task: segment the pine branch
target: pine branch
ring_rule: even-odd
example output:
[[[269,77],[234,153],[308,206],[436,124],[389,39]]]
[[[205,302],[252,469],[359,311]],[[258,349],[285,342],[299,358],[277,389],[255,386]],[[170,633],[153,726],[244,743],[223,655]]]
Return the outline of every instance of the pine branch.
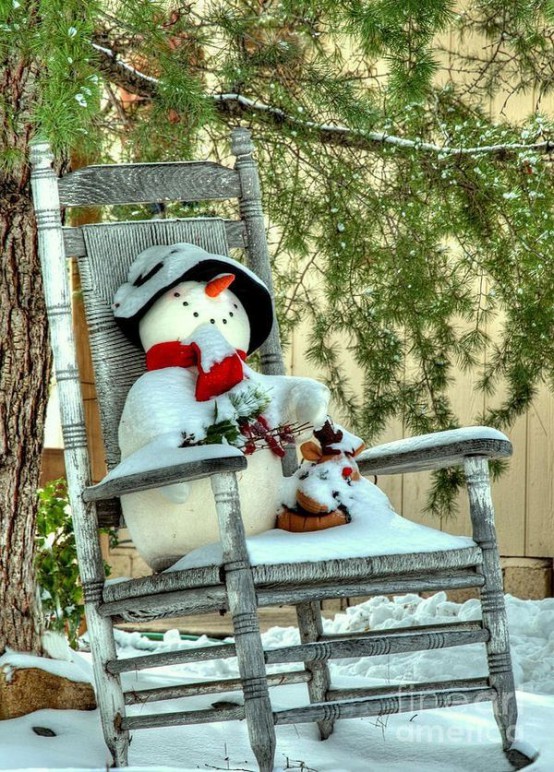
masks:
[[[444,146],[404,138],[382,132],[367,132],[351,129],[344,125],[320,124],[310,121],[303,121],[289,115],[279,108],[272,107],[237,94],[217,94],[209,96],[218,103],[236,103],[243,112],[258,111],[270,115],[275,122],[313,130],[319,134],[319,139],[323,143],[370,149],[374,148],[375,144],[388,144],[401,148],[433,153],[449,157],[478,155],[476,154],[501,155],[522,150],[548,154],[554,151],[554,141],[548,140],[532,144],[520,143],[509,143],[465,148]]]
[[[155,98],[158,92],[159,84],[159,79],[146,75],[127,63],[122,59],[111,49],[94,42],[92,42],[92,46],[96,52],[100,71],[113,83],[118,86],[123,88],[130,93],[146,98]]]
[[[287,113],[281,109],[235,93],[205,95],[207,99],[213,100],[217,108],[224,114],[260,114],[276,125],[309,130],[321,143],[357,149],[374,150],[376,146],[387,145],[402,149],[436,154],[444,158],[478,155],[495,155],[502,156],[521,151],[548,154],[554,152],[554,141],[549,140],[533,143],[509,143],[468,147],[453,147],[404,138],[382,132],[355,130],[343,125],[301,120]],[[155,99],[160,85],[159,79],[143,73],[123,60],[112,50],[93,42],[93,47],[96,51],[100,69],[109,80],[129,92],[148,99]]]

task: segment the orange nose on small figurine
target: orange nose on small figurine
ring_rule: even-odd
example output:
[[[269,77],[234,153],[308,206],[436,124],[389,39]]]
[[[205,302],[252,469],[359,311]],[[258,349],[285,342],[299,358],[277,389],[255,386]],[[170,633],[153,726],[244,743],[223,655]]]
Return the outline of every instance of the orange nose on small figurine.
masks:
[[[230,286],[235,279],[235,274],[229,273],[231,274],[223,274],[215,278],[208,282],[205,288],[205,292],[209,297],[214,298]]]

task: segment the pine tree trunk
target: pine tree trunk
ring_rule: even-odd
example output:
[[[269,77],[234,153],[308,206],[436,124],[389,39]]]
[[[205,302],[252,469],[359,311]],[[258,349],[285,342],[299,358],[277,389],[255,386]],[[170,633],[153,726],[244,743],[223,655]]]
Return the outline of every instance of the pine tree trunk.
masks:
[[[19,651],[40,652],[40,616],[37,601],[34,565],[34,544],[36,509],[46,403],[50,377],[51,358],[36,241],[36,232],[31,204],[27,147],[31,128],[24,120],[33,97],[33,69],[15,58],[0,62],[0,90],[7,105],[4,113],[0,105],[0,126],[5,154],[7,150],[16,163],[0,166],[0,514],[0,653],[8,646]]]

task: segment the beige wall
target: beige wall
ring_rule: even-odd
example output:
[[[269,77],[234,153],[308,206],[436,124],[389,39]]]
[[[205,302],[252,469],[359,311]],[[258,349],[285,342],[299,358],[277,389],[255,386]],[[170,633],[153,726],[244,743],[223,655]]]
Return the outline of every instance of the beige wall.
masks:
[[[501,554],[507,556],[554,557],[554,395],[543,387],[528,414],[520,418],[508,433],[515,449],[507,471],[493,485],[497,529]],[[378,483],[386,492],[398,512],[427,525],[444,529],[453,533],[470,533],[470,523],[465,494],[459,496],[459,515],[440,520],[423,513],[429,481],[429,474],[419,474],[380,477]],[[471,425],[475,415],[487,406],[487,399],[473,392],[470,374],[462,373],[450,391],[453,403],[464,424]],[[288,361],[292,374],[317,377],[312,363],[308,364],[305,358],[307,328],[299,327],[293,334],[288,354]],[[387,442],[406,436],[400,419],[390,423],[377,442]],[[361,378],[356,366],[352,365],[352,385],[361,388]],[[348,428],[348,417],[337,413],[334,417]]]
[[[500,551],[502,555],[534,558],[554,556],[554,394],[545,386],[541,390],[529,412],[518,420],[508,433],[515,449],[507,471],[493,486]],[[419,522],[456,533],[470,533],[470,525],[465,495],[459,497],[460,514],[441,522],[423,513],[429,476],[424,474],[380,478],[379,484],[386,492],[398,512]],[[501,393],[491,399],[474,391],[473,384],[475,373],[460,373],[450,392],[454,407],[463,423],[471,425],[475,416],[501,400]],[[507,97],[507,93],[498,93],[490,102],[490,112],[493,116],[501,114],[512,120],[522,121],[536,109],[536,97],[534,92]],[[307,328],[299,327],[292,336],[288,359],[293,375],[314,375],[314,366],[306,364],[305,355]],[[387,442],[405,436],[401,421],[392,421],[378,442]],[[350,369],[353,385],[361,386],[361,377],[353,362]],[[541,102],[540,110],[550,114],[554,113],[554,99]],[[341,420],[347,425],[347,417],[336,416]]]

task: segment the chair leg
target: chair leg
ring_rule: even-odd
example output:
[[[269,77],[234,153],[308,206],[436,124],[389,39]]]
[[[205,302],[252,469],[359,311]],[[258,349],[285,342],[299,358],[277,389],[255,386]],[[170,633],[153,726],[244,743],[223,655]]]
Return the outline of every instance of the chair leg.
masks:
[[[228,605],[232,618],[239,671],[245,703],[245,710],[251,748],[257,760],[260,772],[272,772],[276,745],[274,722],[266,676],[265,661],[257,613],[256,594],[245,541],[244,530],[240,512],[240,503],[236,475],[227,473],[214,475],[211,479],[212,489],[214,493],[222,543]]]
[[[86,617],[93,662],[93,669],[96,686],[96,695],[105,741],[113,757],[113,767],[123,767],[128,766],[129,732],[120,728],[121,720],[125,715],[125,705],[120,676],[111,674],[106,669],[106,662],[116,659],[116,651],[111,618],[101,617],[96,610],[100,597],[102,583],[98,582],[95,588],[84,586]]]
[[[481,591],[481,598],[484,626],[490,631],[490,638],[486,645],[489,671],[489,681],[496,693],[496,698],[493,702],[494,715],[500,731],[504,750],[508,751],[514,741],[517,721],[517,707],[506,620],[506,614],[502,589],[495,589],[485,585]]]
[[[507,619],[503,591],[502,575],[494,525],[494,511],[490,491],[490,484],[487,461],[480,457],[471,457],[465,460],[465,471],[467,480],[474,539],[481,548],[483,556],[482,572],[485,582],[481,590],[482,617],[484,626],[491,634],[486,646],[489,669],[489,682],[496,692],[496,698],[493,702],[494,715],[500,731],[504,750],[508,753],[515,738],[517,719],[517,705],[511,660]]]
[[[301,642],[306,643],[316,642],[320,640],[323,633],[320,607],[318,602],[305,602],[296,605],[296,610]],[[330,675],[327,661],[305,663],[306,670],[311,673],[312,678],[308,683],[310,702],[325,702],[330,685]],[[317,722],[322,740],[326,739],[332,734],[334,726],[334,719],[325,719]]]

